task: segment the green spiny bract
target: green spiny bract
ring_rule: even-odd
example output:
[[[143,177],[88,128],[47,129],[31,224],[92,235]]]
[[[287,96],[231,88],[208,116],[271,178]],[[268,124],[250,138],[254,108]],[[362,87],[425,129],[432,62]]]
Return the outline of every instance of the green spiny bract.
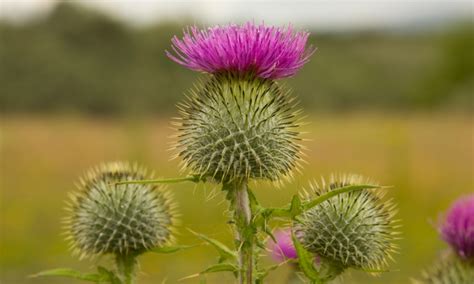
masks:
[[[421,284],[470,284],[474,283],[474,262],[472,261],[460,259],[459,257],[453,254],[450,254],[445,256],[441,259],[432,267],[424,272],[420,280],[415,280],[414,283]]]
[[[175,206],[171,201],[169,193],[162,188],[153,185],[133,184],[115,185],[115,182],[137,180],[148,178],[145,169],[119,162],[105,164],[89,171],[78,186],[78,190],[72,193],[68,208],[70,213],[66,220],[66,229],[73,251],[83,257],[111,253],[118,255],[138,254],[152,248],[166,244],[172,239],[175,221]]]
[[[226,182],[238,179],[258,178],[276,180],[289,175],[298,163],[300,156],[300,151],[298,126],[298,112],[293,112],[294,101],[277,83],[268,79],[257,78],[251,75],[238,75],[230,73],[215,74],[206,82],[197,86],[188,98],[186,103],[179,105],[181,116],[177,124],[178,130],[176,147],[178,151],[178,156],[182,157],[185,166],[202,177],[210,177],[217,181]]]
[[[393,243],[396,234],[395,230],[396,226],[394,216],[396,211],[392,202],[383,200],[384,193],[379,189],[372,189],[340,194],[325,201],[303,213],[297,220],[296,229],[296,235],[307,250],[320,256],[323,262],[327,262],[339,269],[333,269],[339,273],[350,267],[368,270],[381,270],[388,265],[387,259],[391,258],[391,253],[395,251],[396,247]],[[360,176],[354,175],[343,175],[339,176],[332,176],[329,184],[322,180],[321,184],[315,183],[311,185],[311,190],[305,192],[304,198],[309,200],[335,189],[350,185],[375,184]]]

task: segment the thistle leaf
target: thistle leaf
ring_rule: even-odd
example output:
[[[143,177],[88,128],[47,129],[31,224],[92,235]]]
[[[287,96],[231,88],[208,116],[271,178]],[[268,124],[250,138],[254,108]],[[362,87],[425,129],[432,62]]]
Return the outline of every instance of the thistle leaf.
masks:
[[[177,246],[172,246],[158,247],[151,249],[150,252],[161,254],[168,254],[177,252],[183,250],[195,247],[198,245],[175,245]]]
[[[364,189],[368,189],[379,188],[382,186],[375,185],[371,185],[365,184],[367,185],[351,185],[342,187],[335,189],[332,190],[310,201],[305,203],[303,206],[304,211],[306,211],[333,197],[340,194],[345,193],[363,190]]]
[[[215,248],[218,252],[222,261],[229,259],[237,260],[237,253],[229,248],[227,246],[222,243],[203,234],[198,233],[188,229],[194,235],[208,243]]]
[[[232,264],[228,263],[219,263],[212,265],[207,268],[199,273],[193,274],[180,279],[178,280],[181,281],[186,280],[202,276],[209,273],[224,272],[233,272],[234,274],[238,272],[238,267]],[[200,283],[206,283],[206,280],[203,276],[200,280]]]
[[[98,283],[102,283],[108,281],[110,281],[110,277],[106,274],[100,273],[101,274],[93,273],[84,273],[68,268],[58,268],[56,269],[46,270],[30,276],[31,278],[42,277],[62,277],[69,278],[86,281]],[[115,284],[117,282],[110,282]]]
[[[289,211],[290,216],[293,218],[298,215],[301,214],[302,210],[302,203],[300,198],[296,195],[294,195],[292,199]]]
[[[219,272],[232,272],[234,273],[238,271],[239,270],[238,267],[232,264],[228,263],[217,263],[219,264],[212,265],[208,267],[208,268],[201,272],[199,273],[202,274],[212,273]]]
[[[261,284],[265,283],[262,281],[267,277],[269,273],[275,270],[281,266],[292,260],[289,259],[285,261],[265,268],[265,269],[258,271],[256,277],[256,284]]]
[[[298,260],[299,266],[303,272],[312,282],[313,283],[321,283],[319,272],[315,269],[314,264],[314,259],[312,254],[306,250],[303,246],[293,234],[292,237],[293,243],[295,247],[298,256]]]
[[[262,207],[255,196],[253,192],[249,187],[248,189],[248,193],[250,204],[253,212],[258,211],[262,209]]]
[[[122,284],[121,280],[116,276],[114,272],[107,269],[101,266],[98,266],[97,269],[99,274],[104,276],[109,280],[111,284]]]
[[[294,195],[290,204],[284,207],[274,208],[267,208],[263,209],[261,214],[265,219],[270,220],[271,217],[283,217],[292,218],[292,219],[303,212],[303,207],[302,202],[299,196],[298,195]]]

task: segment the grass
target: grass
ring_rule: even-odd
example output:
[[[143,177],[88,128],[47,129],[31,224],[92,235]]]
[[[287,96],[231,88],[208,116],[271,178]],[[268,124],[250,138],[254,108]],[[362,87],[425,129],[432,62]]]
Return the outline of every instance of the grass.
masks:
[[[456,114],[377,114],[357,113],[342,116],[324,115],[310,117],[306,137],[312,139],[304,143],[308,148],[305,169],[291,182],[279,188],[267,183],[254,183],[253,187],[261,203],[268,206],[284,205],[310,179],[328,175],[333,172],[355,172],[375,178],[382,184],[395,186],[389,193],[399,205],[403,236],[400,242],[400,254],[396,255],[392,271],[375,278],[354,270],[346,276],[350,283],[408,283],[410,277],[415,277],[445,246],[438,238],[433,225],[442,211],[458,196],[472,191],[474,187],[473,174],[473,133],[472,116]],[[61,235],[61,219],[64,214],[63,207],[68,191],[74,190],[74,182],[87,168],[103,161],[116,160],[137,161],[154,170],[159,177],[174,177],[179,175],[178,161],[168,161],[171,154],[167,149],[172,132],[166,119],[102,120],[72,116],[38,117],[7,116],[2,118],[0,164],[1,189],[0,218],[1,229],[0,258],[1,273],[0,283],[64,283],[64,279],[39,279],[31,280],[26,277],[41,270],[57,267],[72,267],[85,270],[91,270],[96,261],[79,261],[71,256]],[[231,235],[226,223],[226,204],[218,188],[185,183],[171,186],[182,213],[179,241],[185,245],[199,242],[185,228],[205,233],[231,245]],[[176,283],[178,279],[196,273],[215,261],[218,257],[210,247],[202,246],[172,255],[144,255],[141,262],[143,272],[140,283]],[[287,268],[283,268],[274,273],[269,283],[277,283],[286,277]],[[210,283],[227,283],[231,275],[210,275],[208,279]],[[182,283],[197,283],[196,278]],[[101,262],[106,265],[110,263],[105,257]]]

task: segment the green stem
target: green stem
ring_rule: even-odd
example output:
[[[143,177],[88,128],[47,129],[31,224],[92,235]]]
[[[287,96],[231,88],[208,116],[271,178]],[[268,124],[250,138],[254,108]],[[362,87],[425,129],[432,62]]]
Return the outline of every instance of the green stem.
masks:
[[[255,242],[255,232],[251,223],[252,221],[252,214],[247,183],[247,180],[236,181],[231,184],[228,194],[228,198],[234,213],[234,221],[236,228],[236,233],[235,235],[236,243],[239,253],[239,276],[238,274],[239,283],[244,284],[254,284],[254,266],[255,258],[253,254]]]
[[[145,180],[123,181],[115,183],[116,187],[117,185],[130,184],[156,184],[160,183],[167,184],[184,182],[188,181],[197,183],[202,180],[199,176],[186,176],[188,177],[172,178],[159,179]]]
[[[124,284],[133,284],[135,283],[136,271],[137,262],[136,257],[135,255],[118,255],[120,254],[116,255],[116,264],[120,279],[122,280]]]

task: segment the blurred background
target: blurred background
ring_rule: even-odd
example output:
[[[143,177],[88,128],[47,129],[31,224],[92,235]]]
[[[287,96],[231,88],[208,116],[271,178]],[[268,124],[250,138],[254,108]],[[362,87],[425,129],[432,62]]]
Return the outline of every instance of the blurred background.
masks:
[[[178,160],[169,161],[170,118],[177,115],[175,105],[201,75],[174,64],[164,54],[173,35],[181,35],[183,27],[190,24],[201,26],[252,21],[278,25],[293,24],[296,28],[311,31],[310,43],[319,49],[297,76],[284,82],[300,100],[306,114],[307,164],[300,175],[280,189],[265,183],[255,183],[253,187],[261,203],[268,206],[282,206],[311,179],[337,172],[354,172],[372,177],[384,184],[394,186],[389,193],[399,205],[403,236],[391,271],[375,278],[356,271],[346,274],[346,283],[408,283],[446,247],[438,238],[435,227],[440,214],[457,197],[474,191],[474,136],[473,119],[474,60],[473,5],[472,1],[426,0],[404,1],[385,0],[307,1],[103,1],[3,0],[0,4],[0,188],[0,283],[74,283],[63,279],[27,279],[28,274],[55,267],[71,267],[87,271],[92,269],[96,262],[78,260],[71,256],[61,235],[64,202],[78,177],[90,167],[104,161],[117,160],[137,161],[156,171],[159,176],[173,177],[179,175]],[[224,197],[213,186],[172,185],[182,216],[179,243],[190,244],[198,242],[185,228],[205,233],[230,245],[231,233],[227,226]],[[203,246],[172,255],[144,255],[140,283],[176,283],[180,278],[196,273],[214,262],[217,257],[211,248]],[[283,267],[272,274],[268,283],[281,283],[289,271]],[[220,274],[208,276],[209,283],[229,283],[231,275]],[[190,279],[181,283],[196,283],[199,279]],[[106,258],[99,263],[110,264]]]

